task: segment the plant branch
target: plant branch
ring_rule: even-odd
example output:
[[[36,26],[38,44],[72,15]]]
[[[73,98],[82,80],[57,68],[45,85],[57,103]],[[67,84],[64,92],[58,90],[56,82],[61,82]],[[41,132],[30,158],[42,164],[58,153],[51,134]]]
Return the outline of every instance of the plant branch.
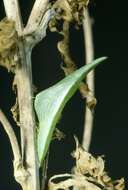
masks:
[[[27,24],[25,29],[29,32],[27,33],[30,33],[34,31],[36,31],[36,30],[40,24],[41,21],[44,15],[44,14],[46,11],[49,0],[36,0],[33,7],[28,20]]]
[[[6,14],[9,20],[10,19],[14,21],[15,21],[17,31],[19,36],[21,35],[22,31],[23,24],[22,22],[21,15],[19,7],[19,3],[18,0],[3,0]]]
[[[92,35],[92,28],[91,19],[89,15],[88,9],[84,9],[83,29],[84,33],[85,45],[86,63],[87,64],[88,64],[93,60],[94,56],[93,38]],[[92,132],[93,124],[93,115],[91,111],[86,104],[85,113],[84,131],[83,134],[83,147],[87,150],[89,150],[90,145],[91,141]],[[92,95],[94,96],[94,71],[92,71],[87,75],[86,80],[86,81],[90,90],[91,90]],[[88,98],[87,96],[87,100],[88,102]]]
[[[9,138],[11,145],[14,157],[14,161],[18,162],[19,161],[21,160],[21,156],[19,147],[18,142],[13,129],[10,123],[0,108],[0,121],[2,124],[4,128],[4,129],[6,132]]]
[[[18,57],[18,61],[16,66],[15,77],[15,82],[17,89],[19,109],[20,125],[21,137],[22,159],[22,163],[14,163],[14,174],[16,179],[21,185],[23,189],[24,190],[38,190],[40,189],[39,184],[39,171],[37,158],[36,145],[36,127],[34,114],[33,107],[33,103],[32,99],[33,95],[32,88],[33,90],[32,83],[31,58],[31,52],[32,50],[28,43],[26,39],[26,36],[23,36],[22,29],[22,24],[18,2],[18,0],[4,0],[4,3],[6,12],[8,19],[11,19],[15,21],[16,25],[16,29],[18,33],[18,37],[22,36],[22,38],[18,38],[19,40],[17,46],[18,44],[18,51],[17,53]]]
[[[26,28],[24,28],[23,33],[24,36],[26,36],[26,39],[29,44],[32,48],[38,43],[46,36],[46,32],[48,25],[49,20],[51,19],[54,14],[54,11],[52,9],[48,9],[45,13],[41,20],[39,26],[38,24],[36,28],[30,28],[33,30],[29,30],[26,26]]]
[[[21,66],[17,67],[15,79],[17,87],[18,97],[19,111],[20,119],[21,137],[22,153],[22,157],[24,165],[30,176],[26,182],[25,190],[29,190],[33,189],[34,190],[38,190],[39,188],[39,176],[37,155],[36,148],[36,128],[35,117],[33,109],[33,93],[32,89],[33,89],[32,85],[32,81],[31,60],[31,48],[29,48],[25,42],[26,41],[22,41],[20,45],[19,43],[19,47]]]

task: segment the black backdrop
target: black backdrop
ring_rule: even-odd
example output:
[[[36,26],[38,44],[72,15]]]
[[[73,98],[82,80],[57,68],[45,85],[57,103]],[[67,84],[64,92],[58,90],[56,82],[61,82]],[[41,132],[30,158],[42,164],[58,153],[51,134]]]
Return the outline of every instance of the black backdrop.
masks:
[[[93,26],[95,50],[95,57],[108,56],[109,58],[104,65],[100,66],[96,69],[96,95],[98,102],[95,111],[95,117],[93,135],[90,151],[96,155],[105,155],[106,161],[106,166],[109,173],[114,179],[124,176],[127,181],[128,178],[128,166],[127,162],[128,158],[127,146],[128,142],[128,133],[127,108],[128,104],[127,100],[128,94],[127,83],[128,79],[127,72],[127,40],[128,42],[127,33],[128,32],[127,25],[127,19],[126,0],[122,2],[118,2],[114,0],[108,1],[103,0],[101,1],[91,1],[90,8],[91,15],[94,17],[94,26]],[[66,138],[60,142],[53,142],[51,146],[49,169],[49,176],[59,173],[65,172],[69,172],[74,162],[71,157],[70,154],[75,147],[73,138],[73,134],[77,135],[81,142],[82,135],[82,131],[84,107],[84,100],[81,99],[78,92],[67,105],[62,115],[62,117],[58,125],[66,134]],[[58,81],[64,76],[59,65],[60,61],[60,57],[57,51],[56,44],[59,37],[56,33],[51,34],[48,30],[47,37],[33,50],[33,73],[34,83],[39,90],[46,88]],[[12,158],[12,154],[8,139],[2,127],[0,125],[0,190],[19,189],[19,187],[15,182],[12,173],[13,173]],[[8,74],[3,68],[0,68],[0,106],[10,118],[11,116],[9,110],[14,102],[14,95],[11,89],[10,85],[12,82],[13,76]],[[71,52],[78,66],[84,65],[84,47],[83,43],[82,30],[76,31],[71,27]],[[24,20],[24,24],[31,9],[34,0],[20,0]],[[0,2],[0,19],[5,16],[3,4],[2,0]],[[15,128],[16,132],[19,137],[19,129]]]

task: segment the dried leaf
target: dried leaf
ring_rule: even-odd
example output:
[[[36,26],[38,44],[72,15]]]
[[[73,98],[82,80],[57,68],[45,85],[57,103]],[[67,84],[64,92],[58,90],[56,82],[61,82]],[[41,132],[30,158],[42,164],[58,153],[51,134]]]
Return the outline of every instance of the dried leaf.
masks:
[[[57,46],[62,58],[62,62],[61,67],[63,70],[66,76],[70,74],[76,70],[77,68],[74,61],[71,56],[70,52],[69,43],[69,33],[70,23],[73,22],[77,23],[77,25],[80,25],[82,23],[83,15],[83,9],[87,6],[89,1],[87,0],[57,0],[53,5],[52,7],[55,11],[55,17],[52,18],[49,24],[49,25],[51,32],[56,31],[63,36],[63,39],[62,40],[58,42]],[[79,89],[82,96],[82,97],[86,98],[87,105],[88,107],[91,111],[93,110],[95,106],[97,101],[93,94],[88,87],[87,83],[81,82]],[[62,28],[60,32],[59,33],[58,24],[58,20],[61,20],[62,22]]]
[[[95,107],[97,103],[97,101],[92,92],[89,88],[87,83],[83,82],[81,82],[79,89],[81,94],[83,98],[86,98],[86,102],[89,109],[92,111]]]
[[[12,107],[11,110],[13,118],[17,125],[18,126],[20,126],[19,115],[19,107],[18,100],[17,97],[15,103]]]
[[[64,174],[61,175],[56,175],[52,177],[49,181],[48,188],[50,190],[54,190],[63,189],[65,190],[71,188],[69,187],[74,187],[78,189],[82,189],[81,188],[84,190],[102,190],[94,184],[87,181],[86,179],[87,178],[81,175]],[[57,179],[61,178],[62,178],[62,181],[57,183],[53,182],[53,180]],[[64,180],[63,179],[64,177],[68,177],[68,179]]]
[[[71,174],[62,174],[53,176],[49,181],[48,188],[49,186],[49,190],[55,190],[62,189],[67,190],[71,187],[73,187],[77,189],[78,190],[124,190],[125,186],[124,185],[124,180],[123,178],[119,180],[114,181],[109,177],[104,169],[104,161],[102,157],[100,156],[96,158],[89,153],[85,151],[79,143],[77,138],[75,136],[76,145],[76,149],[72,154],[75,159],[76,159],[76,163],[75,168],[73,172],[75,173]],[[57,179],[57,182],[54,182],[54,180],[56,181]],[[67,179],[63,179],[67,177]]]
[[[8,71],[12,71],[13,73],[14,68],[18,58],[16,53],[17,51],[17,37],[18,39],[17,33],[15,27],[15,23],[13,21],[9,20],[6,18],[1,21],[0,22],[0,65],[6,68],[7,68]]]
[[[74,170],[74,174],[79,175],[77,174],[81,174],[88,177],[87,178],[89,181],[90,179],[93,184],[94,182],[102,186],[106,189],[112,190],[118,188],[118,190],[123,190],[124,188],[124,181],[123,179],[114,181],[108,176],[106,171],[104,170],[105,166],[104,165],[104,161],[102,156],[100,156],[96,158],[89,153],[85,151],[81,145],[79,143],[77,138],[75,136],[76,145],[76,149],[74,153],[72,154],[73,156],[76,160],[76,165]]]
[[[102,175],[104,170],[104,162],[102,158],[101,157],[95,158],[89,153],[84,150],[82,146],[80,146],[80,145],[77,138],[75,136],[76,145],[76,149],[72,155],[76,160],[76,166],[75,173],[82,174],[82,175],[89,174],[94,177],[97,177]]]
[[[65,138],[65,134],[57,128],[56,127],[53,133],[53,138],[52,136],[53,140],[56,139],[60,141],[61,140]]]
[[[55,23],[55,19],[58,20],[62,20],[68,22],[76,22],[77,24],[78,25],[82,23],[83,15],[83,9],[88,6],[89,0],[62,0],[64,1],[60,0],[58,0],[53,3],[52,7],[55,11],[56,13],[54,19],[50,21],[50,26],[52,26],[51,22]]]
[[[70,5],[68,1],[66,0],[61,1],[63,0],[57,0],[53,5],[53,9],[55,9],[56,13],[56,19],[58,20],[62,19],[67,21],[70,22],[71,22],[73,18],[72,15],[72,10]]]

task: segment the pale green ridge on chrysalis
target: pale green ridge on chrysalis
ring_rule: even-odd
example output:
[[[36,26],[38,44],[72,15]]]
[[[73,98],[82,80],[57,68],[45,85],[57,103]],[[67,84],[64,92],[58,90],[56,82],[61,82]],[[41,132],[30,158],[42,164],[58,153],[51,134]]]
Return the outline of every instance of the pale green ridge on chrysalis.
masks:
[[[72,73],[53,86],[41,92],[36,96],[35,101],[35,107],[36,113],[38,117],[39,123],[39,130],[37,136],[37,148],[40,165],[44,159],[48,150],[50,142],[51,141],[54,129],[59,119],[61,113],[64,107],[67,102],[73,95],[79,86],[80,82],[84,79],[88,72],[95,68],[99,64],[107,58],[105,57],[101,57],[84,66]]]

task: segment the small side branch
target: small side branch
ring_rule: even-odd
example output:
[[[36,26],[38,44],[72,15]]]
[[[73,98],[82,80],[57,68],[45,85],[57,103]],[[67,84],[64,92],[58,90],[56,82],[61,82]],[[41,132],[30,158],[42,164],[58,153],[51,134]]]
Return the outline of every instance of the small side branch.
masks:
[[[25,27],[23,31],[23,35],[26,36],[27,43],[28,43],[31,48],[32,48],[38,43],[46,36],[46,32],[48,25],[48,23],[53,16],[54,15],[54,11],[51,9],[50,9],[46,11],[44,15],[40,21],[39,25],[36,26],[36,28],[32,27],[31,29],[27,27]]]
[[[86,60],[86,64],[88,64],[93,60],[94,56],[94,50],[93,43],[92,30],[91,17],[90,19],[89,13],[87,9],[85,9],[84,12],[83,27],[85,43],[85,48]],[[87,150],[89,150],[90,145],[91,141],[92,132],[93,124],[93,115],[92,113],[86,105],[85,112],[85,120],[84,124],[83,141],[83,147]],[[92,71],[87,75],[86,80],[86,81],[90,90],[91,90],[92,95],[94,96],[94,71]]]
[[[21,155],[19,147],[17,140],[17,139],[14,132],[12,127],[8,120],[0,108],[0,121],[2,124],[4,128],[4,129],[6,132],[9,138],[12,148],[14,157],[14,161],[18,162],[21,161]]]
[[[30,15],[26,26],[26,30],[29,31],[30,34],[33,30],[34,32],[40,24],[41,21],[44,15],[44,14],[46,11],[49,0],[36,0],[34,5],[33,7]]]

